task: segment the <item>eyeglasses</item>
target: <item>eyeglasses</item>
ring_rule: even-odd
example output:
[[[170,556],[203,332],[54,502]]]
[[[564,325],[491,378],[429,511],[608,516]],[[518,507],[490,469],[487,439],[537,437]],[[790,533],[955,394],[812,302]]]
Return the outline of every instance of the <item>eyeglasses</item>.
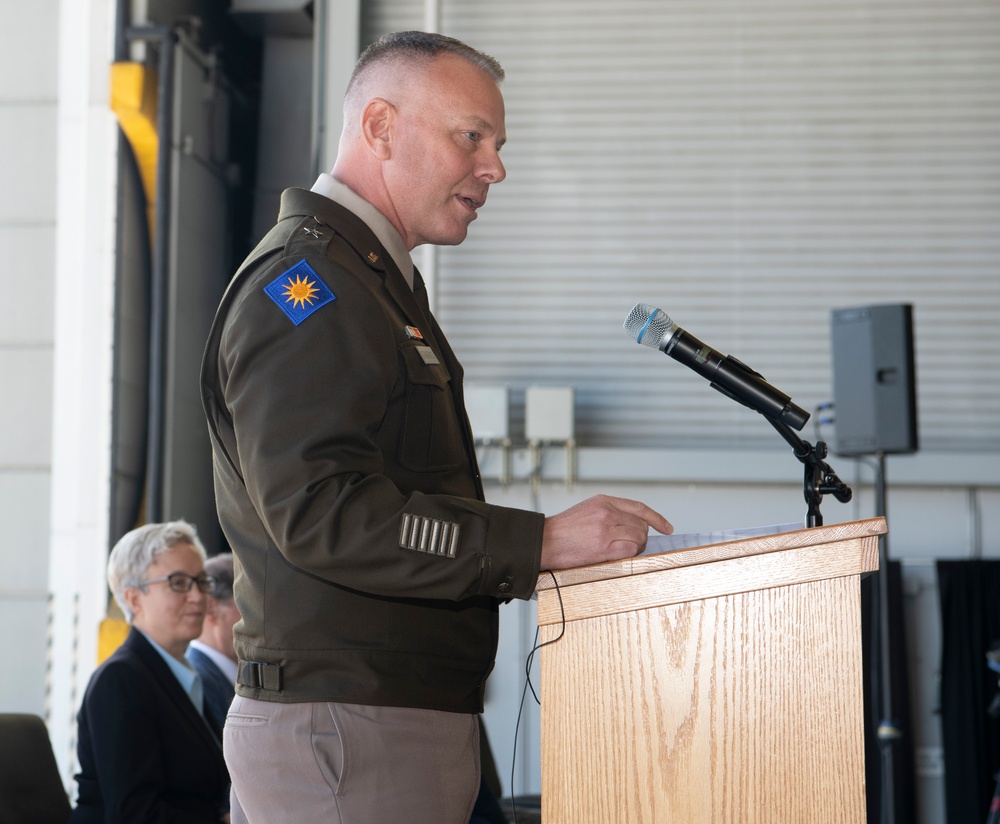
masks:
[[[165,576],[148,580],[138,585],[143,589],[149,584],[161,582],[167,582],[171,590],[178,593],[186,593],[190,591],[193,585],[197,585],[198,589],[203,593],[211,593],[216,581],[214,577],[208,575],[194,576],[181,572],[176,572]]]

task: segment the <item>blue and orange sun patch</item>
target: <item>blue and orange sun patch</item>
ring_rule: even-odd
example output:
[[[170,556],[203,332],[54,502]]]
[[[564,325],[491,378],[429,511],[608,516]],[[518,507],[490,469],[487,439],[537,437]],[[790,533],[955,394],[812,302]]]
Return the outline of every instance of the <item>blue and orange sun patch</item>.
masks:
[[[297,326],[321,307],[335,300],[334,294],[304,259],[280,275],[264,288],[264,292],[289,318]]]

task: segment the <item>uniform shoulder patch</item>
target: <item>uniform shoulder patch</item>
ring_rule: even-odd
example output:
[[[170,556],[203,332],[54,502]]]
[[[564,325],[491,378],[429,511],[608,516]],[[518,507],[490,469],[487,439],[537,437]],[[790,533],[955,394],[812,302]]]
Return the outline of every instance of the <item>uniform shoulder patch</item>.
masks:
[[[321,307],[335,300],[335,295],[307,262],[303,259],[280,275],[264,288],[264,292],[287,316],[297,326]]]

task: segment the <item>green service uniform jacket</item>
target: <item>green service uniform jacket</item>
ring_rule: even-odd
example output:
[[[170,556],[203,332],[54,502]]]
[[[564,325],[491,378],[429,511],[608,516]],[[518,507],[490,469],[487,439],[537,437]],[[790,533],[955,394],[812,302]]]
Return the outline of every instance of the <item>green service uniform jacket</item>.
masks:
[[[235,597],[243,618],[234,631],[240,666],[238,695],[281,702],[331,701],[464,712],[481,712],[485,682],[496,656],[499,599],[531,597],[538,577],[543,515],[485,504],[463,398],[462,369],[431,313],[419,273],[412,290],[368,226],[348,210],[315,193],[294,188],[283,193],[278,222],[243,265],[222,300],[208,341],[202,373],[202,394],[213,444],[217,505],[222,526],[237,561]]]

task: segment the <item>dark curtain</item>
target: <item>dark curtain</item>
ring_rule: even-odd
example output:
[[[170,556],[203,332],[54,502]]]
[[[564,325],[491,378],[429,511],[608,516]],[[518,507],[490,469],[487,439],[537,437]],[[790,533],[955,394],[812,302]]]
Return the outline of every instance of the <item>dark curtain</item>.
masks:
[[[877,735],[878,723],[884,718],[878,611],[878,572],[861,580],[864,697],[867,813],[868,824],[907,824],[916,820],[916,805],[914,755],[910,709],[900,563],[889,561],[888,570],[890,673],[892,717],[902,731],[902,736],[890,744],[880,744]],[[884,769],[891,769],[893,792],[892,819],[885,815],[888,807],[883,804]]]
[[[945,768],[945,803],[947,824],[973,824],[986,821],[1000,760],[1000,735],[996,721],[988,717],[987,710],[998,689],[996,674],[987,668],[986,653],[1000,637],[1000,561],[938,561],[937,571],[942,623],[941,718]]]

